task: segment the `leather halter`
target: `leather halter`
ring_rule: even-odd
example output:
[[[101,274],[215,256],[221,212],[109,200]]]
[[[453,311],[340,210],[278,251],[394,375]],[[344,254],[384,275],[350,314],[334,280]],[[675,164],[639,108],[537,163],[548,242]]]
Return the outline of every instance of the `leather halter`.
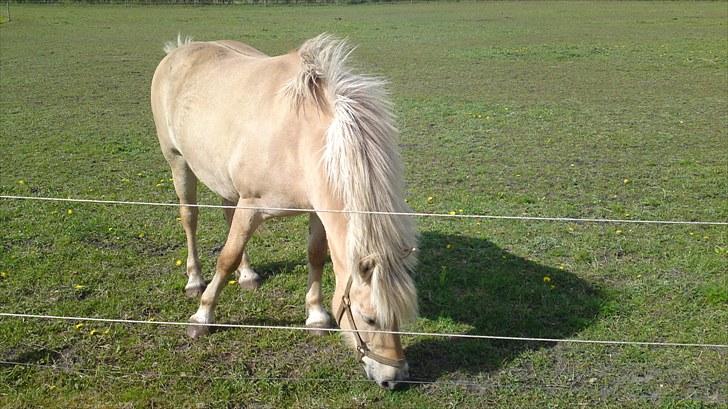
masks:
[[[405,365],[406,361],[405,359],[392,359],[382,356],[371,351],[363,340],[356,326],[351,308],[350,291],[352,284],[352,277],[350,274],[336,317],[339,326],[345,312],[347,316],[356,342],[357,360],[364,362],[363,361],[363,357],[367,357],[379,363],[397,368],[401,368]]]

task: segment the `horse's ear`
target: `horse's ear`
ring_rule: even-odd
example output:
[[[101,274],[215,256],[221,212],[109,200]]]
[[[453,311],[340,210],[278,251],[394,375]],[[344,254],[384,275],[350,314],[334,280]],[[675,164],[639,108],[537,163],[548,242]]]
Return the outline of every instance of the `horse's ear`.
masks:
[[[359,265],[359,273],[361,277],[365,282],[369,282],[371,279],[373,271],[376,265],[376,259],[373,254],[368,256],[364,257],[360,260]]]

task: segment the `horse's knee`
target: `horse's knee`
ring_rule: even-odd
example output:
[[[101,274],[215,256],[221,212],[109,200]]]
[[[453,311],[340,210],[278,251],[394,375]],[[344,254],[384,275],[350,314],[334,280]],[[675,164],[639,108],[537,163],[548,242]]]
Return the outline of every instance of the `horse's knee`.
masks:
[[[225,246],[219,256],[217,261],[216,268],[217,273],[222,274],[226,277],[235,271],[239,264],[242,258],[242,252],[231,250],[226,246]]]

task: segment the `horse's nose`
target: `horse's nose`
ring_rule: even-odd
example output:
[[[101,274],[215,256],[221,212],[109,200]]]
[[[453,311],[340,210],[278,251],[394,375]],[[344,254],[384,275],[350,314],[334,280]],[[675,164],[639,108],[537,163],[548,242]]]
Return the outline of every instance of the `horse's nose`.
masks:
[[[379,363],[367,357],[363,358],[365,372],[369,378],[373,380],[381,387],[388,390],[394,390],[403,385],[409,377],[409,367],[406,362],[402,367],[395,367]]]

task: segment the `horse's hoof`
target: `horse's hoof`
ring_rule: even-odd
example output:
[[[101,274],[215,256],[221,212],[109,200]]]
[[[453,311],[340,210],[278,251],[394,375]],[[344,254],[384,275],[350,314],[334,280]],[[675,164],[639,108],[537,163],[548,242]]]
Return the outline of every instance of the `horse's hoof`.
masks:
[[[201,286],[197,286],[186,288],[185,289],[185,293],[186,297],[191,298],[195,298],[200,297],[203,293],[206,287],[203,285]]]
[[[262,279],[257,273],[250,269],[246,269],[239,272],[239,276],[237,282],[240,287],[245,290],[257,290],[261,285]]]
[[[319,336],[326,335],[332,331],[325,331],[332,328],[330,316],[325,311],[320,313],[311,313],[306,321],[306,327],[312,329],[308,331],[313,335]]]
[[[332,328],[331,326],[324,323],[318,323],[314,324],[307,324],[305,327],[310,328],[309,333],[315,336],[323,336],[328,334],[332,331],[327,331],[327,330]]]
[[[239,285],[241,289],[248,290],[256,290],[260,288],[261,284],[260,280],[248,280],[244,281],[238,281],[238,285]]]
[[[194,324],[187,327],[186,332],[189,337],[193,339],[197,339],[204,336],[209,335],[210,331],[210,327],[205,325],[196,324],[193,320],[189,321]]]

